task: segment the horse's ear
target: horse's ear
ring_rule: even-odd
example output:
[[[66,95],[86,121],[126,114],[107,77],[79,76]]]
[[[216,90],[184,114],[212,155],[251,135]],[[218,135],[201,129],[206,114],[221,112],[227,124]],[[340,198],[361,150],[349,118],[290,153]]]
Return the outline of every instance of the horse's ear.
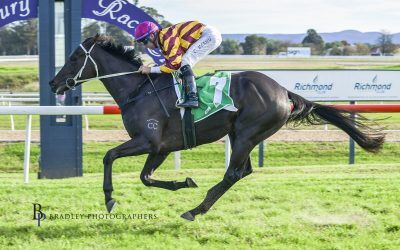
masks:
[[[95,33],[97,34],[93,37],[93,42],[96,42],[100,40],[101,35],[99,33]]]

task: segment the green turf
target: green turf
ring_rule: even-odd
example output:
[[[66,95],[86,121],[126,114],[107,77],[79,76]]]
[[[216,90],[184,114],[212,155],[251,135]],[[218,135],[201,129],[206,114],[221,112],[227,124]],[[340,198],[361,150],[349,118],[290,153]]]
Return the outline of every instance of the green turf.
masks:
[[[224,173],[223,169],[207,170],[157,171],[155,178],[162,180],[182,180],[188,176],[194,177],[199,185],[199,189],[187,189],[174,192],[144,186],[140,181],[138,172],[114,174],[114,197],[119,202],[113,213],[119,216],[131,214],[151,214],[154,219],[84,219],[44,220],[39,228],[33,218],[33,203],[41,203],[43,212],[48,215],[85,214],[95,214],[99,217],[106,214],[103,203],[102,182],[102,174],[88,174],[84,177],[59,180],[37,180],[32,173],[29,185],[22,183],[21,174],[0,174],[1,185],[0,200],[0,249],[175,249],[400,249],[400,165],[396,164],[378,165],[293,167],[284,167],[256,169],[254,173],[239,182],[228,191],[206,215],[198,216],[195,222],[188,222],[178,218],[180,214],[198,205],[202,200],[209,188],[221,180]]]
[[[244,56],[230,57],[223,56],[219,57],[209,57],[199,62],[196,67],[203,70],[224,69],[330,69],[334,70],[347,69],[371,69],[394,70],[400,69],[400,57],[382,57],[370,58],[372,57],[358,58],[344,57],[338,58],[322,57],[300,58],[289,58],[267,57],[260,56],[258,57]]]
[[[38,72],[38,67],[33,65],[22,65],[24,66],[18,65],[0,65],[0,75],[7,74],[37,74]]]
[[[346,164],[348,161],[348,142],[272,142],[265,145],[264,162],[266,167],[287,166],[335,165],[340,164]],[[224,169],[224,144],[220,142],[200,146],[192,150],[181,151],[182,169]],[[103,157],[108,150],[120,144],[122,142],[89,142],[83,144],[83,169],[84,173],[98,173],[103,171]],[[4,160],[0,165],[0,172],[18,172],[22,173],[24,145],[23,143],[0,143],[0,158]],[[389,142],[384,145],[382,152],[378,154],[373,154],[367,153],[357,147],[356,163],[368,164],[400,163],[400,159],[397,154],[400,150],[400,143],[393,142]],[[144,154],[143,156],[129,157],[119,159],[114,162],[113,172],[121,172],[127,172],[140,171],[143,167],[146,157]],[[40,151],[38,144],[33,144],[31,151],[31,172],[38,172],[38,159]],[[171,154],[159,169],[174,169],[174,165],[173,154]],[[251,154],[253,166],[257,166],[258,162],[258,148],[256,147]]]
[[[255,173],[236,184],[215,206],[207,215],[198,217],[193,224],[180,219],[178,215],[197,205],[203,198],[208,189],[222,178],[224,171],[224,146],[220,143],[205,145],[190,151],[182,151],[182,171],[174,171],[173,160],[171,155],[155,174],[155,178],[165,180],[182,180],[187,176],[194,177],[201,188],[172,192],[143,186],[138,178],[146,156],[132,157],[117,160],[114,165],[114,197],[120,202],[114,213],[120,214],[145,213],[155,214],[158,219],[150,220],[45,220],[39,229],[32,219],[32,202],[42,203],[44,213],[86,213],[104,214],[102,187],[102,158],[107,150],[119,143],[84,143],[84,177],[60,180],[37,180],[39,149],[38,144],[33,144],[31,160],[31,183],[27,185],[22,184],[23,143],[0,143],[0,150],[0,239],[0,249],[90,249],[88,248],[205,249],[400,249],[400,159],[398,155],[400,143],[386,143],[382,153],[377,155],[368,154],[357,148],[356,162],[363,165],[348,166],[348,143],[338,142],[291,143],[287,142],[267,143],[265,151],[265,169],[257,168],[257,149],[251,153]],[[229,62],[220,59],[201,62],[195,73],[203,74],[219,67],[232,68],[232,64],[239,68],[297,68],[302,67],[312,69],[329,68],[333,69],[354,68],[400,69],[398,61],[388,65],[360,60],[311,60],[307,62],[300,60],[257,59],[252,61],[243,58]],[[120,116],[90,116],[91,129],[123,129]],[[381,122],[389,129],[400,129],[400,115],[394,113],[391,118]],[[90,82],[83,86],[85,92],[105,92],[100,82]],[[30,65],[27,69],[0,69],[0,74],[19,73],[33,73]],[[0,116],[0,129],[9,129],[9,116]],[[24,129],[24,116],[17,116],[16,129]],[[387,117],[387,114],[367,114],[373,118]],[[38,128],[38,117],[33,117],[34,128]]]

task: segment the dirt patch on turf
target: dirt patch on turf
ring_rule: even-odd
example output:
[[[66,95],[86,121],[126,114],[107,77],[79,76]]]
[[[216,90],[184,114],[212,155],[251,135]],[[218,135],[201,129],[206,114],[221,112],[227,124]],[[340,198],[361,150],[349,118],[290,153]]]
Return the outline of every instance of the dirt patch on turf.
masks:
[[[325,227],[332,226],[344,226],[349,225],[349,226],[353,225],[366,226],[370,225],[372,222],[366,215],[354,213],[328,213],[314,214],[309,213],[305,214],[302,214],[297,217],[304,222],[307,222],[317,226]]]

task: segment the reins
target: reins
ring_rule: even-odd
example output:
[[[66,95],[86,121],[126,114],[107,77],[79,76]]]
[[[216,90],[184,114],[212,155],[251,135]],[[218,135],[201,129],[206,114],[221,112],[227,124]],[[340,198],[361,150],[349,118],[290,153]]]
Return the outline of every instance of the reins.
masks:
[[[83,64],[81,68],[75,76],[74,78],[67,78],[66,81],[66,85],[69,89],[74,90],[76,85],[76,84],[88,81],[104,79],[114,77],[126,75],[140,73],[139,71],[122,72],[110,74],[99,76],[98,68],[97,64],[93,58],[90,53],[91,53],[96,43],[94,43],[89,50],[86,50],[84,46],[80,43],[80,48],[84,51],[86,56]],[[96,73],[96,77],[78,80],[82,75],[83,71],[87,65],[88,59],[90,59],[95,67]],[[72,81],[72,84],[68,83]]]
[[[65,83],[66,83],[67,88],[71,90],[75,90],[78,83],[80,83],[93,80],[97,80],[115,77],[132,74],[140,73],[140,71],[122,72],[110,74],[99,76],[98,68],[97,64],[93,58],[90,54],[96,44],[95,42],[87,51],[84,46],[80,43],[80,48],[84,51],[86,56],[83,64],[81,68],[77,73],[74,78],[67,78]],[[156,89],[154,84],[152,80],[148,74],[146,74],[146,79],[139,85],[138,90],[148,81],[151,83],[153,90],[147,92],[143,95],[130,98],[120,104],[120,110],[129,103],[131,103],[141,98],[155,93],[161,105],[166,116],[169,118],[170,116],[163,102],[159,96],[158,91],[160,91],[171,87],[175,85],[174,84],[164,87],[160,89]],[[87,64],[89,58],[95,67],[96,73],[96,77],[78,80],[82,75],[83,71]]]

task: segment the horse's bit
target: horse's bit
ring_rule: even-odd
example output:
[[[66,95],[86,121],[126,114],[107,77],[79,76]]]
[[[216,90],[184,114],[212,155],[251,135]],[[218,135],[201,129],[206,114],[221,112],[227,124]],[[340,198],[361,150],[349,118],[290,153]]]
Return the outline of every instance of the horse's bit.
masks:
[[[83,64],[81,68],[75,76],[74,78],[67,78],[65,83],[69,90],[75,90],[76,85],[79,83],[87,81],[103,79],[108,78],[125,75],[132,74],[140,73],[139,71],[123,72],[99,76],[98,67],[95,61],[91,55],[90,54],[96,44],[95,42],[90,48],[89,50],[86,50],[84,46],[80,43],[80,48],[85,52],[85,56],[86,56]],[[85,79],[78,80],[82,75],[82,73],[88,61],[89,58],[95,66],[96,73],[96,77]],[[167,117],[171,117],[170,116],[164,104],[158,94],[158,92],[155,87],[153,82],[148,74],[146,74],[147,78],[150,82],[157,97]]]

